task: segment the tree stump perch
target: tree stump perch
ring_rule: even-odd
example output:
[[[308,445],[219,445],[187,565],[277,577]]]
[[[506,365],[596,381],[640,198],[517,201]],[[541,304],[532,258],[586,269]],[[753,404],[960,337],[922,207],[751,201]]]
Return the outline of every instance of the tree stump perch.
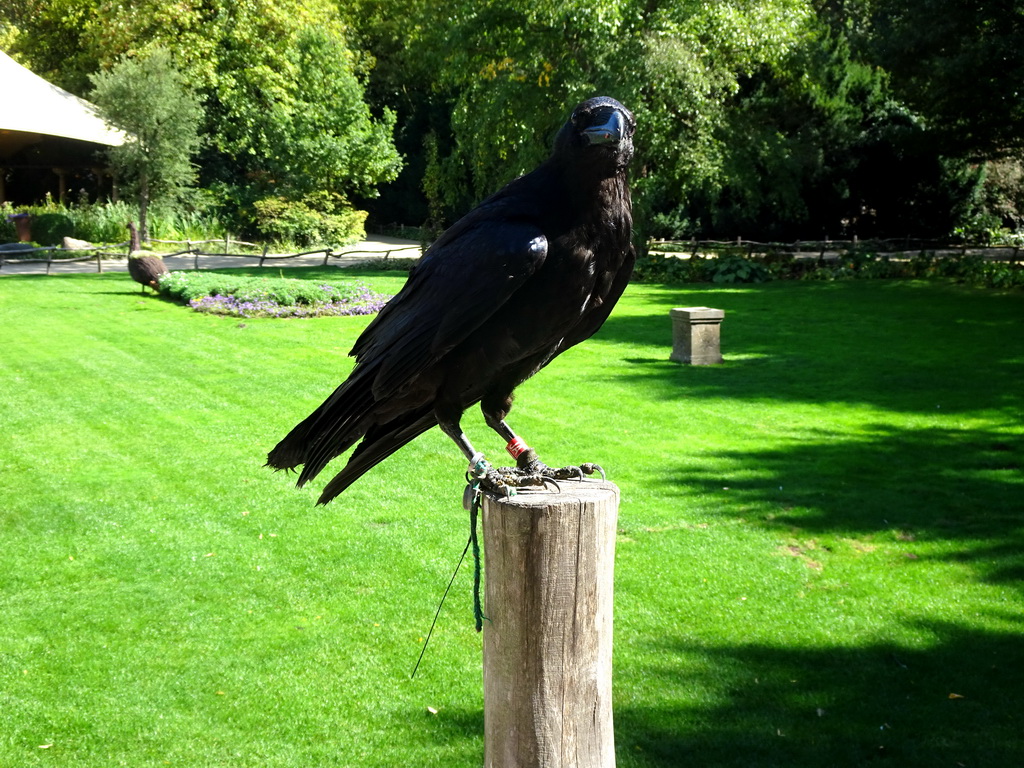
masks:
[[[510,498],[484,497],[482,509],[485,558],[484,656],[485,768],[615,768],[611,686],[614,545],[617,525],[619,490],[612,482],[589,480],[560,482],[561,492],[526,492]]]

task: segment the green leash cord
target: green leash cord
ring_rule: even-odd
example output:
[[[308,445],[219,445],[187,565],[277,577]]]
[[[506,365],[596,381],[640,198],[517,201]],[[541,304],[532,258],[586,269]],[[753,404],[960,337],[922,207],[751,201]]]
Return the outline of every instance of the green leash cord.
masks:
[[[474,481],[471,485],[473,496],[470,508],[470,523],[471,529],[469,542],[472,548],[474,567],[473,592],[473,608],[475,624],[475,628],[478,633],[482,631],[482,622],[486,618],[483,614],[480,591],[481,581],[481,561],[477,530],[477,523],[480,509],[482,505],[482,493],[479,489],[479,481]]]
[[[464,505],[470,511],[470,536],[442,597],[427,635],[422,649],[411,676],[414,679],[430,640],[443,605],[465,558],[468,551],[472,547],[474,562],[473,607],[476,631],[481,633],[483,620],[487,618],[483,614],[480,596],[481,572],[481,561],[477,530],[477,523],[482,503],[482,494],[479,477],[473,478],[467,472],[467,485],[464,495]],[[482,459],[472,467],[477,472],[486,472],[486,463]]]
[[[477,522],[482,503],[481,480],[486,477],[491,466],[482,453],[476,453],[471,460],[466,476],[468,484],[464,494],[464,506],[470,511],[470,534],[469,543],[472,547],[474,564],[473,606],[476,632],[481,632],[483,620],[487,618],[483,613],[480,596],[481,574],[481,561],[477,530]]]

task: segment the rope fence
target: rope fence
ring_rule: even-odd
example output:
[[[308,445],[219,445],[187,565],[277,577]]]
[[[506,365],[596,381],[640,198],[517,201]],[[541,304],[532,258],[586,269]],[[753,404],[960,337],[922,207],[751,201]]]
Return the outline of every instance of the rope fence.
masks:
[[[679,240],[657,239],[648,242],[650,253],[689,258],[714,258],[722,254],[737,253],[748,256],[785,253],[798,258],[816,258],[823,260],[853,253],[905,254],[930,253],[936,256],[978,255],[987,260],[1015,263],[1022,259],[1021,244],[985,245],[951,244],[947,241],[903,238],[860,240],[855,237],[849,240],[798,240],[790,243],[753,241],[738,237],[733,240]],[[193,256],[193,269],[200,270],[200,259],[204,257],[257,259],[259,268],[269,263],[322,254],[324,266],[343,257],[364,255],[368,258],[389,259],[394,253],[418,257],[421,251],[419,245],[403,245],[381,250],[324,248],[293,253],[269,253],[269,246],[228,238],[194,241],[151,240],[159,244],[185,246],[182,250],[157,254],[162,257]],[[129,242],[104,246],[97,246],[79,251],[56,246],[0,249],[0,271],[5,264],[45,263],[48,275],[53,265],[95,261],[98,272],[103,273],[103,261],[128,259]],[[232,246],[252,249],[252,252],[232,252]],[[81,253],[77,256],[54,258],[58,254]],[[221,247],[216,249],[203,249],[213,244]]]
[[[323,254],[323,265],[327,266],[331,259],[340,259],[347,256],[361,255],[387,260],[394,254],[404,254],[411,257],[420,255],[420,247],[415,245],[404,245],[378,250],[361,248],[342,250],[327,248],[291,253],[269,253],[269,246],[237,240],[226,237],[222,239],[194,241],[153,240],[149,242],[167,245],[185,245],[184,249],[176,251],[153,253],[163,258],[182,256],[193,256],[193,269],[200,270],[200,257],[258,259],[258,266],[262,267],[268,262],[274,262],[319,254]],[[52,265],[96,261],[97,272],[103,273],[103,261],[122,261],[128,258],[130,243],[126,242],[105,246],[99,246],[78,250],[55,246],[0,249],[0,271],[5,264],[45,263],[47,276],[51,273]],[[253,253],[231,252],[232,246],[256,249]],[[62,258],[54,258],[58,254],[79,253],[83,255]],[[201,248],[213,244],[217,244],[223,247],[217,250]],[[46,254],[36,258],[35,254]]]
[[[853,253],[902,254],[918,254],[929,253],[936,256],[975,255],[994,261],[1018,262],[1021,257],[1021,244],[989,245],[954,244],[944,240],[903,237],[897,238],[860,240],[856,237],[849,240],[798,240],[790,243],[753,241],[738,237],[733,240],[684,240],[652,239],[647,243],[650,253],[685,257],[716,257],[722,253],[746,255],[791,254],[796,258],[816,258],[823,260]]]

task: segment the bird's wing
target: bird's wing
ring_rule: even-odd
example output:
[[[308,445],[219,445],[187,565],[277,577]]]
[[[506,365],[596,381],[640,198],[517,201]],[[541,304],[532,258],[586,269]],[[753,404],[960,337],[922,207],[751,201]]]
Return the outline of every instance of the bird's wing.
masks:
[[[560,354],[567,349],[589,338],[600,329],[624,291],[630,280],[636,259],[635,248],[630,244],[622,263],[616,271],[605,276],[607,283],[600,292],[601,302],[587,314],[571,331],[567,333],[560,343],[556,354]]]
[[[379,363],[373,387],[376,398],[387,397],[462,341],[482,324],[526,282],[543,263],[548,251],[548,241],[539,228],[531,224],[478,216],[442,236],[418,265],[401,291],[379,314],[358,339],[351,352],[360,364]]]

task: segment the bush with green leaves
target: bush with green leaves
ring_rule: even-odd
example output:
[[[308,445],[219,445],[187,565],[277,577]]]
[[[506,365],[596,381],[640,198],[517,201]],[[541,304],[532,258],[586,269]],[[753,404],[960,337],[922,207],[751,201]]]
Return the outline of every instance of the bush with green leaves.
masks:
[[[416,258],[405,258],[379,257],[360,262],[360,267],[367,270],[389,272],[410,272],[420,260]]]
[[[735,255],[730,255],[711,261],[711,281],[717,283],[755,283],[766,282],[771,276],[764,264],[756,260]]]
[[[16,210],[8,201],[0,202],[0,243],[16,241],[17,237],[15,225],[12,217],[17,213],[21,212],[21,209]]]
[[[774,276],[762,261],[736,255],[709,258],[698,255],[687,258],[671,255],[649,253],[638,260],[634,273],[634,279],[647,282],[687,283],[692,282],[736,283],[753,283],[766,282]]]
[[[371,314],[377,312],[390,297],[372,292],[363,284],[332,284],[321,281],[278,277],[259,277],[198,271],[174,271],[161,276],[160,291],[166,295],[184,302],[197,311],[214,314],[242,317],[303,317]]]
[[[51,212],[47,212],[32,216],[31,223],[31,231],[33,239],[42,245],[51,246],[62,244],[64,237],[72,237],[75,232],[74,222],[66,214]]]
[[[14,226],[6,218],[13,213],[29,213],[32,217],[32,235],[34,240],[44,245],[60,245],[64,236],[99,244],[127,242],[129,235],[126,222],[139,220],[138,206],[125,202],[91,202],[87,200],[66,205],[47,198],[43,203],[15,208],[8,203],[0,207],[0,242],[13,241],[16,236]],[[199,205],[172,209],[164,205],[150,210],[150,232],[153,237],[165,240],[193,240],[218,239],[224,236],[226,228],[216,215],[207,211],[205,206]]]
[[[269,240],[301,246],[309,246],[319,244],[342,245],[356,242],[365,237],[366,212],[357,210],[339,195],[327,192],[310,193],[298,200],[290,200],[284,196],[274,195],[257,200],[253,205],[254,212],[253,223],[258,233]]]
[[[975,286],[1002,289],[1024,287],[1024,265],[1014,262],[988,261],[976,255],[957,253],[945,256],[923,250],[907,260],[863,251],[853,251],[828,259],[797,259],[791,254],[781,253],[747,256],[726,252],[717,257],[692,256],[687,258],[661,253],[649,253],[638,258],[633,279],[639,282],[658,282],[677,284],[704,282],[725,283],[756,283],[782,279],[826,281],[857,279],[944,279]]]

